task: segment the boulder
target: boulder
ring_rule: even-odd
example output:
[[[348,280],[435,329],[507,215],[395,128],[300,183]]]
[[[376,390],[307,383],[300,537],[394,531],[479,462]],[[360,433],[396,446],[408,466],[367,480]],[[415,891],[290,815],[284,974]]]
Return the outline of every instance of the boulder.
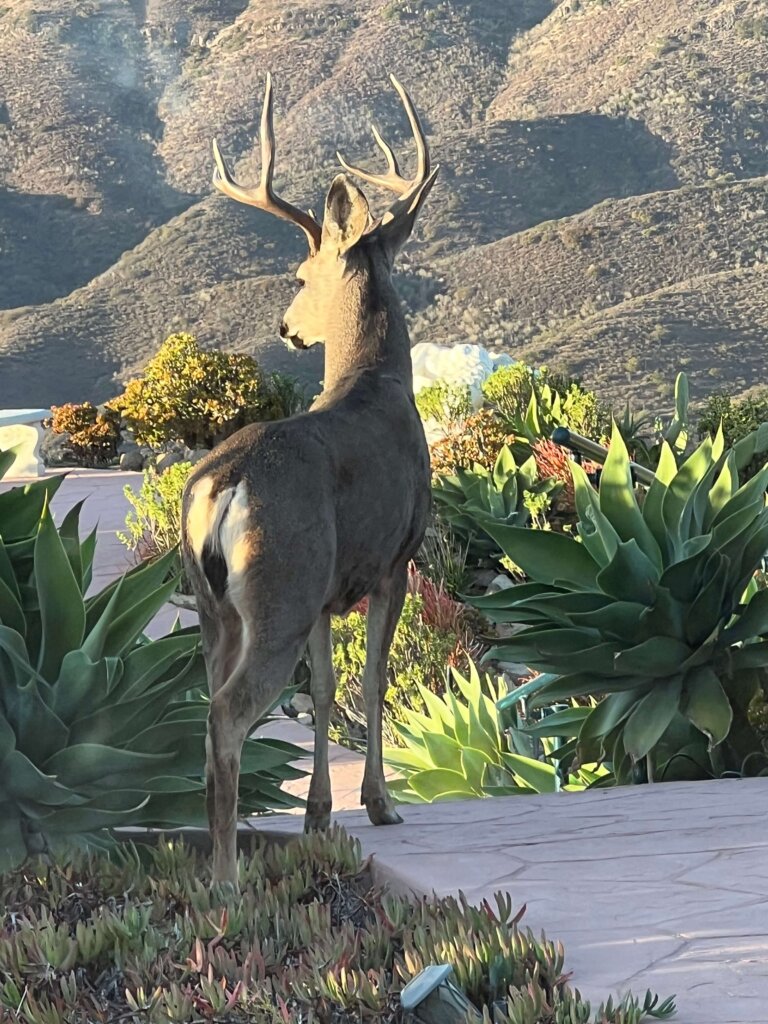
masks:
[[[119,463],[120,469],[125,471],[140,472],[144,469],[145,457],[142,451],[137,446],[132,449],[129,449],[120,454]]]

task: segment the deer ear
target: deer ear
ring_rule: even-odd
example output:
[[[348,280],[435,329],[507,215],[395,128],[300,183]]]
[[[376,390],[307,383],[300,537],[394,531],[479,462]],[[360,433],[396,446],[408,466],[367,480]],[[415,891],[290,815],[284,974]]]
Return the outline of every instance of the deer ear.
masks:
[[[333,246],[341,253],[345,252],[359,240],[371,222],[371,217],[368,203],[363,193],[343,174],[339,174],[333,181],[327,196],[323,223],[321,247]]]
[[[432,173],[422,184],[411,197],[408,206],[386,212],[377,227],[375,232],[382,242],[391,263],[410,236],[421,208],[434,183],[438,170],[436,166]]]

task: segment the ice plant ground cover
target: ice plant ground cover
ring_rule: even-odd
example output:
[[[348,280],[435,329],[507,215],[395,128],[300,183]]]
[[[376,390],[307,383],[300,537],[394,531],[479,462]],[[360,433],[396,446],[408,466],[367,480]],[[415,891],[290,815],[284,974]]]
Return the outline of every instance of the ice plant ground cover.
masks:
[[[336,830],[297,839],[286,846],[257,843],[239,859],[239,892],[209,890],[209,867],[204,858],[182,845],[161,843],[155,848],[124,847],[109,859],[103,856],[82,857],[53,866],[35,862],[0,878],[3,930],[0,934],[0,1001],[5,1020],[18,1024],[104,1024],[118,1020],[141,1024],[213,1020],[261,1024],[350,1024],[365,1019],[394,1024],[405,1020],[398,996],[405,983],[431,963],[451,963],[458,985],[493,1024],[629,1024],[673,1016],[674,1003],[648,993],[637,1000],[632,995],[591,1008],[571,985],[563,947],[525,929],[522,911],[504,893],[475,907],[463,898],[409,900],[375,886],[358,844]]]

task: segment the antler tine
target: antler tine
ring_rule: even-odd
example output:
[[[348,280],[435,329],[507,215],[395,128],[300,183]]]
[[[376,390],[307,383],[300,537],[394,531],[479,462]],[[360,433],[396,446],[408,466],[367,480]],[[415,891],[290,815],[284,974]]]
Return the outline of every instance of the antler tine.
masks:
[[[367,182],[390,190],[401,196],[424,182],[430,173],[430,162],[424,132],[417,113],[408,93],[394,75],[390,75],[390,79],[401,99],[410,123],[417,150],[417,169],[414,179],[408,179],[402,176],[393,150],[383,138],[375,125],[371,126],[375,141],[384,154],[387,162],[387,173],[378,174],[350,165],[341,154],[337,152],[337,158],[345,170]]]
[[[289,203],[275,193],[272,185],[275,156],[275,146],[273,120],[272,85],[271,76],[268,72],[260,128],[261,158],[261,173],[259,186],[251,188],[242,187],[234,179],[222,156],[215,139],[213,143],[213,151],[216,167],[213,178],[213,185],[224,194],[240,202],[254,206],[298,225],[305,232],[312,255],[320,249],[321,228],[312,215]]]

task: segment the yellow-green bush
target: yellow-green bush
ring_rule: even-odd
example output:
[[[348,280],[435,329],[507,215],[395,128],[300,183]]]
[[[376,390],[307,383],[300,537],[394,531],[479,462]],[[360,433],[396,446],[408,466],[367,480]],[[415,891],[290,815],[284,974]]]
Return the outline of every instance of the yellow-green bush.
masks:
[[[126,533],[118,534],[120,540],[136,553],[139,559],[149,558],[166,553],[178,545],[181,528],[181,503],[183,488],[193,467],[188,461],[172,465],[162,473],[151,467],[144,471],[142,483],[139,491],[135,491],[127,484],[123,491],[133,509],[126,517]]]
[[[301,392],[295,381],[282,375],[265,376],[255,359],[246,354],[203,350],[191,334],[179,333],[170,336],[146,367],[142,376],[129,382],[124,393],[109,403],[110,407],[120,413],[133,431],[139,443],[158,446],[170,441],[182,441],[190,448],[211,447],[251,422],[277,419],[294,412],[301,403]]]

